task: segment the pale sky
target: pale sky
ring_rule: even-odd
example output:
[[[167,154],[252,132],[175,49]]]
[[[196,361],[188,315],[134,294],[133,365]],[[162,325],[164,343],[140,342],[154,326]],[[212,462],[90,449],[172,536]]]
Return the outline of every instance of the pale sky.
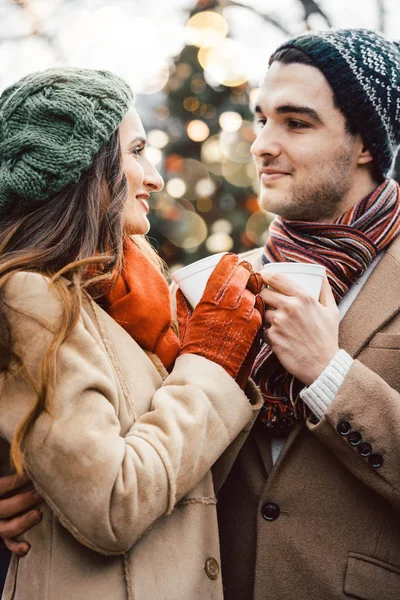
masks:
[[[104,0],[27,0],[28,9],[22,10],[9,0],[0,0],[0,90],[28,72],[62,64],[95,68],[105,68],[118,72],[128,80],[138,93],[152,93],[162,88],[168,76],[168,68],[174,56],[180,52],[188,40],[185,28],[189,10],[196,3],[192,0]],[[228,35],[235,43],[225,45],[225,67],[228,60],[240,64],[240,69],[255,87],[264,71],[266,57],[288,36],[277,27],[266,21],[250,8],[265,14],[277,22],[293,36],[303,30],[301,3],[297,0],[240,0],[248,8],[235,6],[225,0],[221,0],[221,13],[228,25]],[[364,27],[376,29],[379,25],[378,0],[319,0],[319,4],[335,27]],[[400,37],[400,5],[398,0],[382,0],[385,7],[385,34],[390,38]],[[312,18],[312,28],[327,28],[326,20],[317,15]],[[29,36],[33,28],[45,35]],[[48,39],[55,40],[52,46]]]

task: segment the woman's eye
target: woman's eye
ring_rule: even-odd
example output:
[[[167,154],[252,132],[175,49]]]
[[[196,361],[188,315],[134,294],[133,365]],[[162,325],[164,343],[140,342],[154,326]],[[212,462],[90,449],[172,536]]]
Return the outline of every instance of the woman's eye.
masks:
[[[263,128],[265,126],[266,122],[266,118],[257,118],[254,123],[256,128]]]
[[[138,146],[133,149],[132,152],[135,156],[139,156],[143,153],[144,149],[144,146]]]

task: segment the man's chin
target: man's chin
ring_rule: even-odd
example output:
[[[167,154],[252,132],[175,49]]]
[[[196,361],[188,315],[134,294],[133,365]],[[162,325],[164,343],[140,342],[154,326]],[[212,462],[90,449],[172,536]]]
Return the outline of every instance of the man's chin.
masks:
[[[281,211],[284,210],[287,205],[287,201],[286,194],[281,193],[276,190],[266,189],[265,188],[261,190],[259,197],[259,203],[262,209],[275,214],[281,214]]]

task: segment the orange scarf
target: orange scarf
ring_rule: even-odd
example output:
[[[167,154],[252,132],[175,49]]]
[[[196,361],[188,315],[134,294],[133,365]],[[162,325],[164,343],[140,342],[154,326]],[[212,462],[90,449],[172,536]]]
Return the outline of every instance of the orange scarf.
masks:
[[[124,250],[123,269],[110,292],[105,295],[106,310],[111,317],[125,329],[142,348],[157,355],[167,369],[172,367],[180,348],[180,344],[177,336],[172,327],[172,319],[169,288],[164,278],[151,261],[147,258],[130,238],[126,237],[124,241]]]

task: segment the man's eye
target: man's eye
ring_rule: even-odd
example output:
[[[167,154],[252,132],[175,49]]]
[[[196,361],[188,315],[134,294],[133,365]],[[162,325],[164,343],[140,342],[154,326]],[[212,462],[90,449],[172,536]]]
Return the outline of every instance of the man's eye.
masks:
[[[301,121],[292,119],[288,121],[288,126],[292,129],[307,129],[311,127],[308,123]]]
[[[263,128],[265,125],[267,120],[265,119],[267,118],[258,118],[256,119],[255,120],[255,124],[256,128]]]

